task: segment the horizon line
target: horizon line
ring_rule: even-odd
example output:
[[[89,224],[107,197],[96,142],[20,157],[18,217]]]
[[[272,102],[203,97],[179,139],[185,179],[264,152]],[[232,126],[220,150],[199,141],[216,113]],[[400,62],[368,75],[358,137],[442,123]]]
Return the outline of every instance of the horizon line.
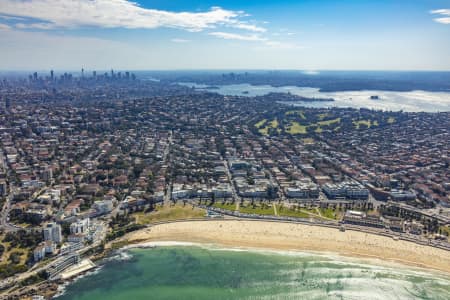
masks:
[[[101,72],[110,72],[111,70],[118,71],[141,72],[182,72],[195,71],[218,72],[223,71],[232,72],[240,71],[238,72],[270,71],[281,72],[285,71],[290,72],[437,72],[450,72],[450,69],[443,70],[437,69],[293,69],[283,68],[279,69],[263,68],[248,68],[250,69],[242,68],[243,69],[235,68],[213,68],[209,69],[201,68],[196,69],[192,68],[179,68],[157,69],[159,68],[151,69],[138,69],[116,68],[110,68],[106,69],[102,68],[97,69],[93,68],[88,69],[84,68],[75,69],[71,68],[66,69],[62,68],[50,68],[48,69],[0,69],[0,73],[13,72],[21,73],[22,72],[48,72],[52,71],[57,72],[81,72],[81,69],[84,69],[84,72],[90,72],[94,71]],[[316,75],[311,73],[310,75]]]

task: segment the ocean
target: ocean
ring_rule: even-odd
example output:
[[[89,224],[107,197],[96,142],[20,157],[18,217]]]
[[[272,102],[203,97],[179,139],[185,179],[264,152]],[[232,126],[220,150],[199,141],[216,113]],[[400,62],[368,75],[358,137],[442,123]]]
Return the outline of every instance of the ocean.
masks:
[[[104,261],[99,269],[76,280],[65,287],[62,295],[55,298],[59,300],[99,300],[190,299],[246,299],[250,300],[271,299],[450,299],[450,276],[435,272],[427,272],[423,270],[368,260],[344,258],[336,255],[298,252],[283,252],[252,250],[223,249],[214,247],[186,246],[177,245],[144,249],[130,249]]]

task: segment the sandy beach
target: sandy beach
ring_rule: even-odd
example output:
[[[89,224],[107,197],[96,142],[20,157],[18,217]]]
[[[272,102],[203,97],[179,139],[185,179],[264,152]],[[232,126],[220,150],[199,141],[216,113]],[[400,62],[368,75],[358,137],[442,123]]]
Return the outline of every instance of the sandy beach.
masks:
[[[233,247],[246,247],[282,250],[317,251],[337,253],[341,255],[355,257],[378,258],[384,261],[395,261],[403,264],[434,269],[450,273],[450,252],[444,250],[400,240],[395,240],[389,237],[349,230],[342,232],[337,229],[299,224],[275,222],[228,220],[215,220],[213,221],[195,221],[170,223],[157,225],[128,234],[122,238],[131,243],[137,243],[161,241],[173,241],[215,244]]]

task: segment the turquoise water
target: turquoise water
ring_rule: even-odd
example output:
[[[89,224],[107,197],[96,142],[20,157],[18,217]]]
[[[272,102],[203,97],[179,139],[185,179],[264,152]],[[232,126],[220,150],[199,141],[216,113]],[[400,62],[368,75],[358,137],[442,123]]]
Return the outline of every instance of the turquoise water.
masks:
[[[61,300],[75,299],[82,300],[106,299],[110,300],[177,299],[246,299],[250,300],[263,299],[430,299],[450,299],[450,277],[396,266],[392,268],[368,264],[357,260],[351,260],[337,257],[304,253],[283,253],[252,251],[237,251],[189,246],[172,246],[149,249],[134,249],[127,252],[132,257],[127,260],[112,260],[104,264],[98,271],[77,280],[66,288],[65,294],[56,299]]]

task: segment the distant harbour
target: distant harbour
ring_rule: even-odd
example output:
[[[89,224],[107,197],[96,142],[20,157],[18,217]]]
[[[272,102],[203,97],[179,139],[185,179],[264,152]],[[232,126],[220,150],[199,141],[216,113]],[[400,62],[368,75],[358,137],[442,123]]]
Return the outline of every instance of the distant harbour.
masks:
[[[323,108],[326,107],[341,107],[364,108],[392,111],[422,112],[441,112],[450,111],[450,92],[412,91],[407,92],[370,90],[354,91],[328,92],[322,92],[317,88],[290,86],[286,86],[276,87],[268,85],[235,84],[229,85],[218,85],[211,89],[210,86],[188,82],[179,83],[179,84],[201,90],[204,90],[230,96],[246,96],[250,97],[266,95],[270,93],[289,93],[307,98],[328,99],[336,100],[332,102],[305,102],[299,101],[293,105]],[[371,97],[377,95],[376,101]],[[287,104],[291,105],[294,103],[290,102]]]

